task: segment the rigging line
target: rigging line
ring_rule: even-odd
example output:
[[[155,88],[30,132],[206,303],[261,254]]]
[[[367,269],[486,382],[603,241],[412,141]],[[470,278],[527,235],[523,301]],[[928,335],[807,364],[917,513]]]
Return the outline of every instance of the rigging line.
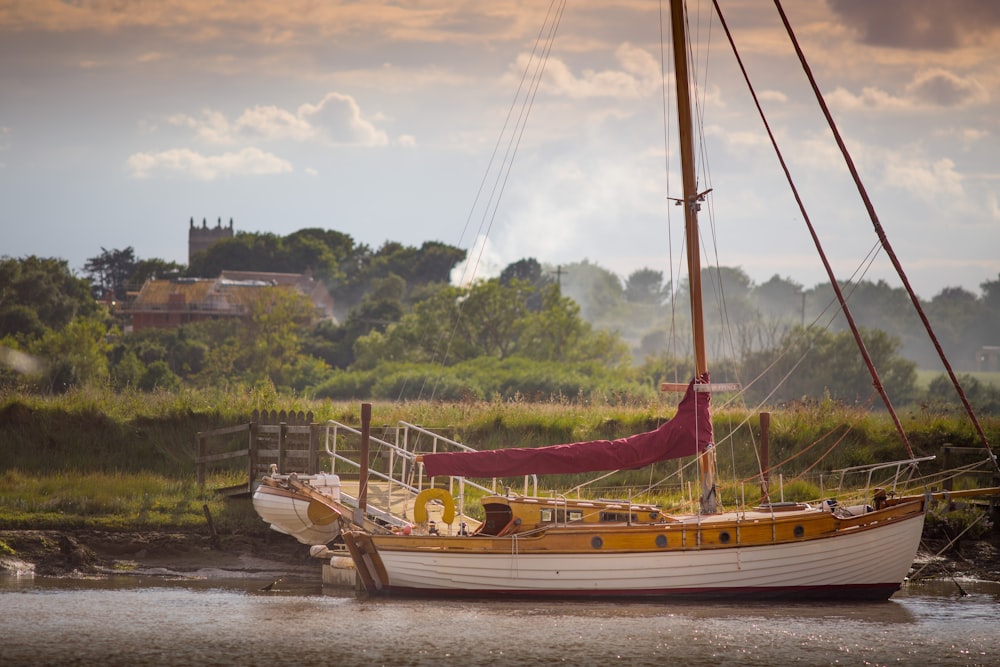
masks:
[[[671,191],[670,167],[671,141],[671,134],[669,130],[669,95],[670,87],[667,83],[667,61],[669,52],[666,48],[664,25],[665,18],[663,8],[663,0],[658,3],[659,15],[659,27],[660,43],[661,91],[662,113],[664,140],[664,165],[665,187],[667,194]],[[667,225],[668,264],[671,308],[671,323],[667,349],[670,357],[676,357],[677,339],[675,335],[676,303],[675,297],[677,277],[673,262],[674,254],[672,228],[670,217],[671,206],[666,207]],[[674,369],[674,381],[678,382],[676,363]]]
[[[493,169],[499,149],[507,132],[513,112],[522,96],[528,74],[534,68],[528,89],[537,91],[567,0],[552,0],[545,18],[534,43],[497,140],[466,223],[466,228],[479,201],[488,175]],[[485,244],[492,226],[492,220],[484,237],[482,232],[486,219],[491,217],[487,214],[497,196],[493,212],[494,218],[499,202],[498,187],[505,168],[508,176],[513,160],[511,147],[515,142],[516,127],[520,126],[522,134],[534,96],[526,93],[514,127],[507,141],[507,147],[491,191],[484,208],[484,214],[479,226],[477,238],[484,238],[473,261],[467,261],[460,284],[471,283],[477,273],[485,248]],[[440,363],[445,365],[462,317],[462,307],[459,303],[448,337],[438,340],[431,358],[437,358],[443,341],[444,347]],[[419,395],[423,396],[428,381],[425,376]],[[431,388],[431,399],[436,393],[437,383]],[[553,6],[557,8],[553,17]],[[540,49],[539,44],[544,42],[544,46]],[[521,139],[518,135],[516,143]]]
[[[554,0],[550,4],[544,20],[536,36],[516,90],[512,98],[492,152],[488,161],[471,206],[459,239],[460,248],[486,186],[487,181],[495,163],[515,109],[521,96],[532,64],[537,63],[537,55],[552,14],[552,9],[558,0]],[[470,244],[469,254],[458,285],[471,283],[478,269],[485,247],[485,238],[477,254],[475,243]],[[446,339],[438,339],[431,357],[433,361],[441,353],[441,364],[446,363],[462,312],[460,307],[452,328]],[[422,397],[427,386],[426,376],[418,394]],[[405,384],[400,389],[400,397],[405,389]],[[432,398],[436,391],[436,384],[432,391]],[[495,184],[489,199],[496,190]],[[439,347],[444,344],[443,354]],[[482,221],[478,229],[482,231]],[[489,208],[488,201],[485,209]],[[471,261],[474,256],[476,261]]]
[[[521,96],[531,63],[535,62],[535,56],[542,41],[542,37],[551,16],[553,7],[559,0],[552,0],[545,17],[533,44],[532,49],[506,114],[504,122],[498,135],[486,168],[459,239],[459,248],[464,239],[467,231],[484,190],[487,179],[492,171],[500,147],[506,134],[511,118]],[[463,273],[462,282],[464,283],[468,269],[468,265]],[[469,250],[474,248],[473,244]]]
[[[534,49],[525,66],[525,73],[534,66],[530,84],[521,105],[519,114],[508,138],[505,152],[480,222],[478,237],[488,239],[516,154],[527,124],[527,120],[542,79],[544,72],[566,4],[566,0],[554,0],[553,4],[558,4],[555,15],[549,23],[546,16],[549,28],[540,55]],[[472,264],[472,277],[477,273],[485,248],[485,241]],[[518,98],[521,90],[519,87]]]
[[[511,131],[501,163],[488,200],[484,208],[483,217],[480,223],[478,236],[488,239],[506,183],[510,173],[517,150],[527,124],[527,118],[531,109],[545,69],[566,4],[566,0],[554,0],[553,4],[558,4],[555,15],[548,24],[548,31],[540,54],[536,55],[534,49],[525,67],[526,72],[534,66],[531,80],[520,107],[519,114]],[[483,244],[473,266],[473,277],[476,273],[485,248]]]
[[[779,0],[773,0],[820,106],[851,174],[871,220],[877,236],[901,280],[949,376],[958,395],[984,446],[993,459],[996,468],[1000,472],[1000,465],[992,451],[984,431],[955,374],[911,285],[890,243],[840,133],[801,49]]]
[[[758,474],[740,481],[744,483],[759,479],[764,475],[777,471],[783,466],[808,452],[813,448],[824,442],[827,438],[833,435],[835,431],[844,428],[844,431],[840,435],[814,463],[794,477],[790,481],[801,478],[809,470],[823,460],[823,458],[841,443],[853,430],[849,425],[837,425],[826,432],[816,439],[806,447],[797,451],[780,462],[773,465]]]
[[[881,397],[902,440],[911,458],[915,458],[910,442],[875,368],[829,262],[786,163],[761,106],[760,102],[743,62],[736,48],[735,42],[721,11],[718,0],[713,0],[716,12],[729,41],[735,57],[770,140],[773,148],[806,224],[835,293],[853,334],[859,350],[863,357],[871,375],[873,384]]]

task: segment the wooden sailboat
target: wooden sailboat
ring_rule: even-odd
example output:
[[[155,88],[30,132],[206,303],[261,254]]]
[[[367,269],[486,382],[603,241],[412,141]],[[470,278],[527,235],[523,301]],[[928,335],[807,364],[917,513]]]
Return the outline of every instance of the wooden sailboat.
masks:
[[[342,533],[365,588],[372,594],[407,594],[451,596],[767,598],[888,599],[902,584],[917,553],[929,496],[891,497],[878,488],[869,503],[850,508],[767,502],[752,508],[719,512],[716,498],[715,456],[709,407],[711,391],[702,322],[697,211],[705,193],[699,193],[695,174],[683,1],[671,0],[671,12],[682,159],[688,272],[690,282],[696,373],[678,407],[677,415],[658,430],[613,441],[598,441],[537,448],[423,455],[427,475],[495,478],[519,475],[630,469],[673,458],[697,455],[702,487],[699,512],[687,515],[666,515],[654,506],[624,502],[503,495],[484,497],[485,522],[471,535],[393,534],[355,528]]]

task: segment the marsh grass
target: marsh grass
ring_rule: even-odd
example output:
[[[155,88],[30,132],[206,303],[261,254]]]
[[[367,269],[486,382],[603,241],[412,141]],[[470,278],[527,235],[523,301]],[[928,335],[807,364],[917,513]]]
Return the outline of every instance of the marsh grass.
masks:
[[[80,474],[64,471],[40,475],[28,474],[18,470],[7,470],[0,477],[0,526],[7,529],[81,528],[122,530],[175,529],[185,530],[202,529],[207,525],[203,507],[208,506],[217,523],[230,532],[258,527],[247,522],[240,509],[216,496],[212,489],[234,483],[232,478],[215,477],[204,487],[198,486],[194,479],[177,479],[151,473],[107,473],[95,472]],[[254,514],[255,523],[261,523]]]

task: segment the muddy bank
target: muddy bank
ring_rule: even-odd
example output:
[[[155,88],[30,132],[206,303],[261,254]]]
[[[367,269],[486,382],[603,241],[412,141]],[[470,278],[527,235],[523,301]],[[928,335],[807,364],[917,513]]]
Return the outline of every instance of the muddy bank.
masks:
[[[0,530],[0,573],[48,576],[90,576],[112,574],[217,577],[264,576],[272,573],[319,577],[320,561],[310,557],[308,547],[287,536],[276,533],[264,537],[220,536],[215,544],[207,535],[190,532],[128,532],[81,530]]]

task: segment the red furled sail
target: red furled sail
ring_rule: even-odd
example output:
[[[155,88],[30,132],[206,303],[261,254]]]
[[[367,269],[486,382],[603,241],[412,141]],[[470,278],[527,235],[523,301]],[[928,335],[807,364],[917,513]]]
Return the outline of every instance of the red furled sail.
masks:
[[[710,393],[694,391],[695,379],[689,385],[674,417],[655,430],[614,440],[600,440],[531,448],[522,448],[428,454],[422,456],[427,474],[431,476],[447,475],[469,477],[505,477],[529,474],[564,474],[638,468],[657,462],[696,454],[714,441],[709,409]],[[708,383],[708,374],[697,380],[699,384]]]

